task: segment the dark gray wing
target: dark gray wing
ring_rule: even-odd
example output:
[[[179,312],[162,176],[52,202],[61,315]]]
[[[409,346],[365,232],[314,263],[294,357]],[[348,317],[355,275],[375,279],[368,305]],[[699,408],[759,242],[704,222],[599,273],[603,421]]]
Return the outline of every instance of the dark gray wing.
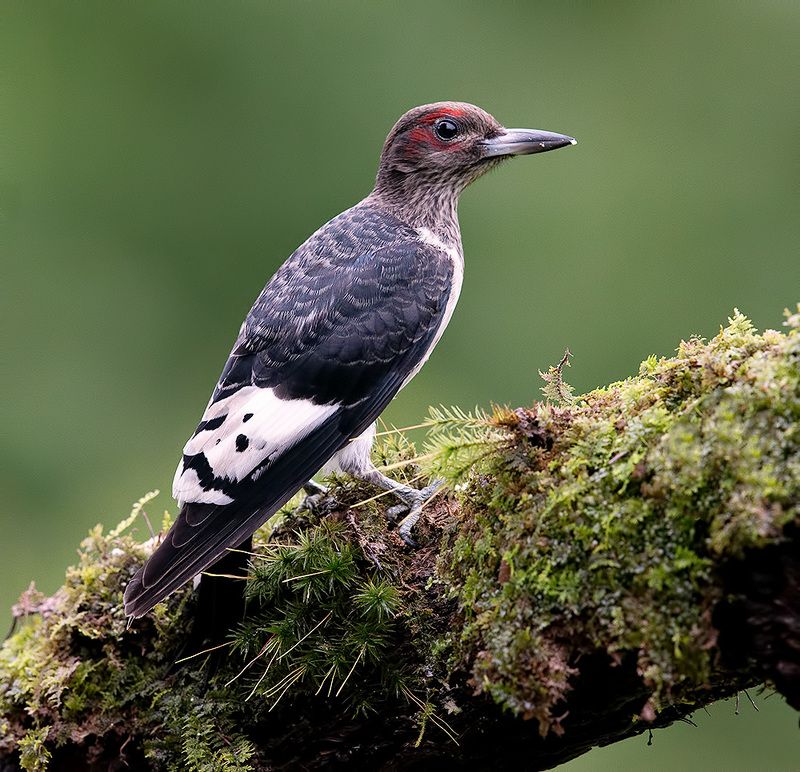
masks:
[[[287,501],[343,445],[366,429],[380,414],[431,347],[442,322],[452,284],[453,262],[436,248],[416,238],[416,233],[382,212],[352,210],[328,224],[293,255],[266,286],[250,312],[196,433],[188,442],[176,476],[175,492],[182,504],[180,515],[160,546],[125,591],[126,612],[136,617],[246,538]],[[377,249],[364,248],[377,241]]]

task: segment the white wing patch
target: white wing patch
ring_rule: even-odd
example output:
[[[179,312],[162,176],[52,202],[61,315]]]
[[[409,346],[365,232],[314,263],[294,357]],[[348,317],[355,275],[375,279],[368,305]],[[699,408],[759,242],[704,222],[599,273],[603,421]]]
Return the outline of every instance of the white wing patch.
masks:
[[[186,456],[204,455],[215,477],[231,482],[242,481],[266,460],[278,456],[305,436],[340,408],[338,404],[317,405],[310,400],[284,400],[277,397],[272,389],[247,385],[230,396],[208,406],[197,433],[186,443],[183,452]],[[234,500],[217,488],[204,489],[195,470],[191,468],[185,469],[182,460],[176,472],[173,484],[173,495],[180,505],[187,503],[229,504]]]
[[[223,505],[232,503],[233,499],[218,489],[212,488],[207,490],[202,487],[196,471],[192,469],[184,469],[183,460],[178,465],[173,482],[173,496],[181,508],[186,502]]]

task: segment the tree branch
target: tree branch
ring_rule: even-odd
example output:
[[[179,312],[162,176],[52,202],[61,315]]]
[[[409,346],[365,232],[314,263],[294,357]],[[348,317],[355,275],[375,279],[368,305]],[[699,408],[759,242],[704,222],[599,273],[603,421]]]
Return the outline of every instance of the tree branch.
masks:
[[[431,411],[428,445],[419,457],[402,433],[387,432],[377,453],[401,477],[444,475],[451,491],[430,503],[418,534],[423,548],[411,552],[384,523],[388,499],[346,480],[335,480],[329,497],[312,513],[289,508],[274,518],[258,538],[245,589],[249,607],[243,624],[214,652],[186,651],[196,598],[190,587],[175,594],[150,615],[128,627],[121,608],[121,591],[155,542],[140,544],[126,532],[142,507],[108,536],[98,526],[82,544],[79,565],[68,570],[64,587],[50,599],[29,589],[14,609],[19,628],[0,649],[0,770],[201,769],[242,770],[339,768],[403,769],[499,767],[549,768],[589,749],[672,723],[704,705],[766,681],[800,710],[800,311],[787,317],[788,333],[757,333],[738,312],[713,341],[682,341],[675,358],[646,360],[637,376],[576,398],[563,381],[563,364],[547,373],[550,402],[471,415],[456,409]]]

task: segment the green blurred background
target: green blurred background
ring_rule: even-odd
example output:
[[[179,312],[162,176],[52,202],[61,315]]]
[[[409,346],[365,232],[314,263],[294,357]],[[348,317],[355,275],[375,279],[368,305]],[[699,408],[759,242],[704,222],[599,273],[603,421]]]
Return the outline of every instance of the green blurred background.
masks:
[[[762,326],[780,326],[782,309],[800,299],[798,160],[800,4],[795,1],[666,3],[428,2],[18,2],[3,0],[0,10],[0,247],[2,251],[3,411],[0,608],[7,609],[32,578],[47,592],[55,590],[80,538],[99,520],[110,526],[128,513],[132,501],[155,486],[164,492],[151,511],[170,506],[169,485],[182,443],[193,429],[246,311],[269,275],[316,227],[369,192],[382,140],[397,116],[415,104],[442,99],[468,100],[491,110],[503,123],[565,132],[580,138],[578,147],[512,162],[466,192],[460,210],[468,270],[459,309],[431,363],[385,414],[396,425],[415,423],[431,404],[529,403],[539,395],[538,371],[557,361],[567,345],[576,356],[568,378],[580,391],[631,374],[649,353],[669,354],[690,333],[712,335],[736,305]],[[798,769],[797,717],[777,696],[755,713],[746,702],[738,718],[728,702],[696,716],[700,729],[680,725],[658,733],[652,748],[640,737],[573,761],[569,769]]]

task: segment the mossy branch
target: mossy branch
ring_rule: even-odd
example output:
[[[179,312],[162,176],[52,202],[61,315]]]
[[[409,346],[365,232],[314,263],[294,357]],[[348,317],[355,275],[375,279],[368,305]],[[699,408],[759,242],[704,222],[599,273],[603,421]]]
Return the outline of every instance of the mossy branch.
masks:
[[[49,599],[29,589],[14,608],[18,628],[0,650],[0,769],[107,770],[126,763],[131,769],[244,770],[371,768],[545,768],[601,745],[678,720],[702,705],[766,681],[800,709],[800,311],[786,316],[787,331],[758,334],[738,311],[715,339],[682,341],[675,357],[644,361],[637,376],[575,398],[562,378],[565,360],[546,374],[549,401],[524,408],[467,412],[442,408],[430,412],[428,443],[419,457],[401,431],[386,431],[377,452],[383,465],[406,480],[442,474],[450,491],[431,502],[418,536],[424,547],[410,552],[384,522],[389,499],[346,480],[334,480],[330,496],[312,513],[288,506],[256,539],[250,575],[242,583],[249,602],[245,621],[213,652],[187,651],[197,595],[188,587],[129,627],[121,609],[121,591],[158,537],[141,544],[128,532],[147,502],[106,536],[99,525],[82,544],[79,564],[68,570],[64,587]]]

